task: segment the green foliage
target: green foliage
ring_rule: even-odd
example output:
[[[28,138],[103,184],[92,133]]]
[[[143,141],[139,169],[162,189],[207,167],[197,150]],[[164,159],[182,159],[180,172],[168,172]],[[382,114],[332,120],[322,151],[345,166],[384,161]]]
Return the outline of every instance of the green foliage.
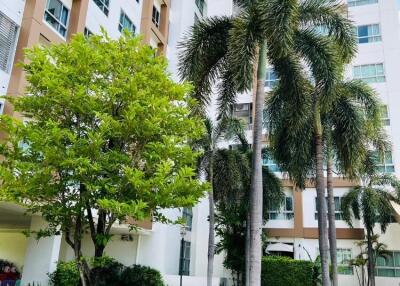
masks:
[[[81,285],[79,273],[77,266],[77,264],[74,260],[69,262],[59,262],[56,269],[53,273],[49,274],[49,281],[51,286],[79,286]]]
[[[144,286],[142,285],[151,286],[163,286],[165,285],[162,279],[160,272],[149,267],[137,265],[133,265],[135,266],[125,268],[121,275],[121,278],[118,286]]]
[[[309,286],[313,285],[313,263],[308,261],[294,260],[290,258],[282,257],[277,257],[269,256],[263,258],[262,265],[262,285],[265,286]]]
[[[91,279],[93,286],[161,286],[165,285],[162,279],[160,272],[147,266],[134,265],[129,267],[124,266],[112,258],[105,256],[106,257],[96,258],[91,260]],[[76,262],[72,261],[70,262],[58,262],[56,271],[50,274],[49,275],[51,286],[81,286],[79,273]]]
[[[251,161],[251,153],[246,145],[237,150],[227,150],[223,149],[215,151],[214,170],[214,191],[217,209],[216,220],[216,232],[220,240],[217,245],[217,253],[225,251],[224,266],[235,274],[234,276],[242,277],[245,269],[245,259],[246,227],[248,224],[248,218],[250,191]],[[280,180],[267,168],[263,166],[263,174],[264,220],[268,220],[268,210],[276,207],[280,205],[284,199],[284,195]]]
[[[103,286],[116,285],[117,281],[119,281],[122,272],[124,268],[122,264],[118,262],[114,259],[107,256],[96,258],[92,259],[91,264],[91,280],[94,286]]]
[[[195,177],[195,170],[198,153],[193,151],[189,143],[203,135],[204,127],[201,119],[190,115],[190,108],[195,102],[189,98],[190,85],[174,83],[167,71],[167,62],[151,48],[141,44],[141,39],[126,33],[118,40],[112,40],[106,34],[91,36],[88,40],[82,35],[76,35],[69,43],[47,46],[39,46],[26,51],[27,64],[23,65],[28,81],[26,96],[9,97],[15,108],[26,120],[14,119],[3,115],[0,120],[0,129],[8,134],[8,142],[0,144],[0,155],[5,157],[0,166],[1,187],[0,197],[23,205],[29,213],[40,213],[49,223],[48,227],[39,231],[38,236],[49,236],[61,231],[67,234],[80,233],[88,227],[95,245],[105,246],[110,239],[110,226],[117,221],[124,222],[127,215],[138,221],[151,217],[162,218],[158,209],[192,206],[204,195],[208,188]],[[91,210],[97,210],[100,227],[96,227]]]

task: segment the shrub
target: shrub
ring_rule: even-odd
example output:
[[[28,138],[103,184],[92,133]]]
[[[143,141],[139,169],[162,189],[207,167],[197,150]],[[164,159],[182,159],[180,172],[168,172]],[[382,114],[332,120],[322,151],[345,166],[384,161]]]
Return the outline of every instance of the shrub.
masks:
[[[100,258],[94,258],[91,262],[91,279],[94,286],[102,286],[119,285],[120,276],[124,268],[122,264],[113,259],[109,257],[105,256]]]
[[[79,273],[76,262],[75,261],[72,261],[68,262],[59,262],[55,271],[49,275],[50,281],[50,285],[53,286],[80,286],[80,278]]]
[[[313,263],[308,261],[295,260],[290,258],[284,257],[277,257],[269,256],[263,258],[262,265],[262,285],[265,286],[312,286],[313,270]]]
[[[127,268],[122,272],[121,277],[120,284],[117,286],[144,286],[142,285],[151,286],[165,286],[161,276],[160,272],[156,270],[149,267],[137,265],[132,266]]]
[[[164,285],[160,272],[147,266],[134,265],[130,267],[123,266],[123,265],[112,258],[108,257],[103,257],[90,260],[91,272],[91,279],[94,286],[162,286]],[[69,262],[59,262],[56,271],[49,275],[51,286],[80,286],[80,278],[78,269],[75,261]]]

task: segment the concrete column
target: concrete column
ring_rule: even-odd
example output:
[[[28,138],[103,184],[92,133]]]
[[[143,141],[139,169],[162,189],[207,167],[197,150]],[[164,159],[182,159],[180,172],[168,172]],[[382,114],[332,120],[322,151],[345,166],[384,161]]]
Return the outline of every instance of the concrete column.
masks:
[[[22,276],[22,285],[35,282],[35,284],[43,285],[47,285],[48,281],[48,273],[52,273],[56,268],[59,257],[61,242],[61,235],[57,235],[49,238],[43,238],[38,241],[34,237],[30,237],[28,240],[27,250],[24,265]],[[31,231],[38,230],[46,226],[46,222],[39,216],[33,216],[31,224]]]

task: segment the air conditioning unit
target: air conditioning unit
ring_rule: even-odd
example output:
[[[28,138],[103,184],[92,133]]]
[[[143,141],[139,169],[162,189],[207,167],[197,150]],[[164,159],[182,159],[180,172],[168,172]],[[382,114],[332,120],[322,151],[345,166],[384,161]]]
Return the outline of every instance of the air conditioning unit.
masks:
[[[249,111],[250,104],[246,104],[248,103],[244,104],[236,104],[235,106],[235,110],[236,112],[245,111]]]
[[[121,237],[121,241],[123,241],[132,242],[133,240],[133,236],[130,234],[122,234]]]

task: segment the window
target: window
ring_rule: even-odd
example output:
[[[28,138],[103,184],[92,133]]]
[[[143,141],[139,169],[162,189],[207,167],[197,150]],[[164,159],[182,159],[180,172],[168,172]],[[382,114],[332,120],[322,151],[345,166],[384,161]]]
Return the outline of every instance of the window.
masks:
[[[132,33],[133,35],[135,32],[136,27],[135,26],[126,14],[122,11],[121,11],[119,27],[118,28],[121,33],[122,31],[122,30],[126,29]]]
[[[390,126],[390,121],[388,107],[387,105],[383,105],[382,107],[381,105],[381,109],[382,125],[385,126]]]
[[[272,68],[268,68],[267,70],[267,74],[266,79],[265,86],[271,88],[275,87],[278,83],[279,79],[276,73]]]
[[[252,103],[245,103],[243,104],[235,104],[233,112],[233,117],[239,119],[243,122],[245,128],[251,131],[253,122],[251,121],[253,120],[252,115]]]
[[[338,248],[337,251],[337,259],[338,269],[338,273],[344,275],[353,275],[353,267],[349,265],[349,264],[352,259],[352,253],[351,249],[342,249]]]
[[[359,79],[362,80],[367,83],[376,83],[385,82],[385,76],[384,67],[382,63],[378,63],[380,64],[374,64],[364,65],[354,66],[353,69],[353,75],[355,79]]]
[[[378,3],[378,0],[348,0],[348,6],[352,7],[356,6],[360,6],[365,5]]]
[[[365,43],[379,42],[383,39],[381,38],[380,25],[378,24],[373,24],[371,25],[365,25],[356,27],[356,34],[358,39],[358,43],[362,44]]]
[[[4,99],[0,99],[0,115],[2,115],[4,111],[5,101]]]
[[[374,152],[376,153],[374,154],[377,165],[379,172],[384,173],[394,173],[395,171],[395,169],[392,156],[392,152],[390,151],[386,151],[382,154],[378,154],[378,152]]]
[[[286,197],[284,203],[280,206],[276,208],[272,208],[268,211],[269,219],[270,220],[292,220],[294,217],[293,198],[294,197]]]
[[[93,0],[97,6],[101,9],[106,16],[110,15],[109,14],[109,12],[110,0]]]
[[[205,9],[205,0],[195,0],[196,5],[198,8],[202,16],[204,15]]]
[[[56,30],[64,37],[66,37],[69,17],[69,10],[63,5],[61,1],[57,0],[48,0],[47,3],[44,18],[47,23]]]
[[[16,42],[17,38],[18,26],[10,19],[4,14],[0,10],[0,69],[9,74],[11,68],[13,55]]]
[[[387,251],[384,256],[381,256],[377,257],[376,266],[376,276],[385,277],[400,277],[400,252],[398,251]]]
[[[273,159],[271,155],[267,152],[263,152],[263,162],[262,160],[263,166],[269,167],[267,168],[272,172],[281,172],[280,168],[279,167]]]
[[[190,257],[191,247],[191,243],[187,241],[183,241],[183,244],[181,248],[181,253],[180,258],[181,256],[180,267],[180,274],[182,275],[189,276],[190,274]]]
[[[94,34],[86,27],[84,29],[84,36],[87,38],[92,35]]]
[[[343,213],[341,209],[342,199],[341,197],[334,197],[335,213],[335,220],[343,220]],[[318,220],[318,201],[316,197],[315,199],[315,207],[316,205],[315,212],[315,220]],[[328,206],[328,199],[326,196],[326,203]]]
[[[190,208],[183,208],[182,215],[182,216],[186,223],[186,229],[189,231],[193,230],[192,229],[192,224],[193,216],[192,209]]]
[[[152,21],[155,25],[158,29],[159,28],[160,22],[160,11],[156,8],[158,7],[153,6],[152,17]]]

